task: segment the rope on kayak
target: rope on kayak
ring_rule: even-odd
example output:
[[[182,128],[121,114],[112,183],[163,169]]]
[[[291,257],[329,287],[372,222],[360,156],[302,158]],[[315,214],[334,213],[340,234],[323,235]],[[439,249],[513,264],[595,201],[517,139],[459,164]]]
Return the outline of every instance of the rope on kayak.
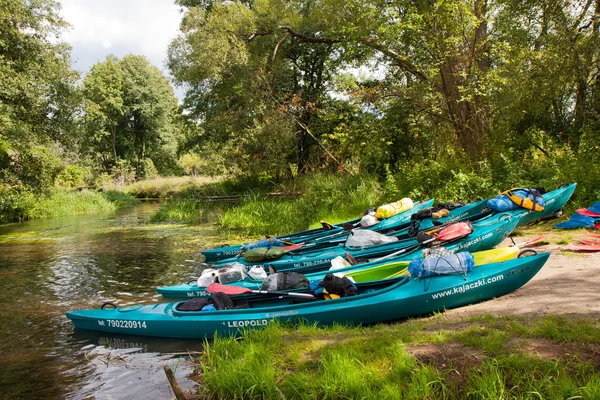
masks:
[[[435,265],[432,270],[434,273],[438,267],[438,266],[441,261],[445,262],[450,268],[458,274],[462,274],[465,281],[468,279],[467,274],[467,267],[462,265],[463,263],[459,257],[458,260],[460,266],[460,270],[453,265],[447,260],[442,257],[439,257]],[[432,280],[436,276],[431,276],[424,279],[424,291],[428,291]]]
[[[114,308],[118,308],[116,304],[112,302],[106,302],[102,303],[102,304],[100,308],[103,309],[107,306],[110,306]]]

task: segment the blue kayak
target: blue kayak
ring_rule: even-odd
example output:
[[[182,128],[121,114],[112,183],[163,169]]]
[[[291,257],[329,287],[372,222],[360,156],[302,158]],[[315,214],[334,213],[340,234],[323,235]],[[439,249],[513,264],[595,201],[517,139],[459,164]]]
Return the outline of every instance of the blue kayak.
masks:
[[[234,304],[237,308],[212,311],[181,311],[177,309],[179,302],[132,306],[121,308],[92,309],[67,312],[66,316],[71,320],[75,328],[113,333],[174,338],[211,338],[215,336],[242,335],[245,330],[265,327],[277,320],[292,323],[303,321],[310,324],[329,325],[336,323],[364,325],[413,317],[495,298],[517,290],[535,276],[549,258],[549,252],[532,256],[479,266],[466,274],[439,276],[422,280],[405,277],[394,279],[388,284],[380,282],[354,296],[328,300],[306,299],[302,300],[287,296],[259,297]]]

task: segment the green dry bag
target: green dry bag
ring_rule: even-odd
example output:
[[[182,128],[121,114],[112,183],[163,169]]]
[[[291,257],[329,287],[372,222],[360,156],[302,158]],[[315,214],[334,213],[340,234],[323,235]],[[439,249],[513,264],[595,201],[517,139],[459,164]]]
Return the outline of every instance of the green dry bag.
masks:
[[[277,259],[289,252],[289,251],[280,247],[273,246],[272,248],[260,247],[249,250],[243,253],[244,260],[251,262],[257,262]]]

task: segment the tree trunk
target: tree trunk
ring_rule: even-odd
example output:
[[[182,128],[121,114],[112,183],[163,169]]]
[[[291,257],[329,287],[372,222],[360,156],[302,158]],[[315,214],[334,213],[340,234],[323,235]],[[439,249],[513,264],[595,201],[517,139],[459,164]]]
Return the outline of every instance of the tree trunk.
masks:
[[[298,159],[297,161],[298,175],[308,173],[308,167],[310,152],[310,146],[309,139],[308,135],[300,124],[296,124],[298,128],[298,145],[297,149]]]

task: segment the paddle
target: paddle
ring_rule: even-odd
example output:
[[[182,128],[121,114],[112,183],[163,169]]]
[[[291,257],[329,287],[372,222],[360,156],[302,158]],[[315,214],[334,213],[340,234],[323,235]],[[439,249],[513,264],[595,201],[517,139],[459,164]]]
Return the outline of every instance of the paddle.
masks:
[[[212,293],[221,292],[230,295],[248,294],[250,293],[255,294],[259,294],[278,295],[283,296],[298,297],[310,299],[316,299],[312,294],[291,292],[277,291],[253,290],[245,288],[238,286],[231,286],[220,284],[215,282],[212,283],[206,288],[207,292]]]

